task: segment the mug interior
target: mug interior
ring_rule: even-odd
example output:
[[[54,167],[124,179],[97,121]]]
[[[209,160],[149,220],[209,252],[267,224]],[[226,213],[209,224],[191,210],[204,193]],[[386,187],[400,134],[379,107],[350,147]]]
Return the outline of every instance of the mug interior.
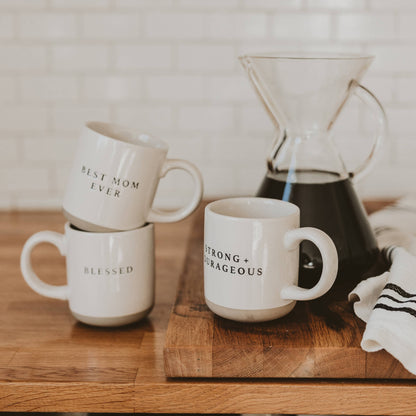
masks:
[[[125,142],[130,144],[159,149],[167,150],[168,148],[167,144],[161,140],[147,134],[114,124],[101,122],[94,121],[86,123],[86,127],[98,134],[117,140]]]
[[[299,208],[295,205],[291,203],[275,199],[252,197],[245,198],[231,198],[219,200],[211,203],[207,205],[207,210],[219,215],[237,218],[258,219],[272,219],[285,217],[293,215],[299,215]]]

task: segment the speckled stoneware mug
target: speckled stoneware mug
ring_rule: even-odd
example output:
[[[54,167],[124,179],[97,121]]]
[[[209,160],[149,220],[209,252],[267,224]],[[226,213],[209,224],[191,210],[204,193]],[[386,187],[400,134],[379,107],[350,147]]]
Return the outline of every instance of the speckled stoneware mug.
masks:
[[[299,228],[300,220],[299,208],[294,204],[274,199],[251,197],[247,198],[232,198],[220,200],[208,204],[205,210],[204,245],[204,289],[206,303],[213,312],[222,317],[242,322],[257,322],[275,319],[285,315],[293,309],[297,300],[310,300],[321,296],[329,290],[335,281],[338,266],[337,251],[331,239],[322,231],[312,227]],[[319,281],[312,289],[305,289],[297,286],[299,267],[299,244],[305,239],[313,242],[321,252],[323,263],[323,270]]]
[[[148,222],[172,222],[181,220],[193,212],[202,198],[203,186],[200,171],[191,163],[181,159],[167,159],[168,145],[163,141],[155,137],[136,130],[114,124],[99,122],[87,122],[80,137],[66,188],[63,203],[64,214],[71,223],[84,230],[96,232],[103,232],[135,229]],[[160,179],[173,169],[180,169],[189,174],[193,183],[192,196],[188,202],[175,211],[162,211],[152,207]]]
[[[120,232],[96,233],[82,231],[67,222],[64,234],[50,231],[42,231],[33,235],[26,241],[21,254],[21,271],[26,282],[34,291],[44,296],[68,301],[70,310],[76,319],[87,324],[102,326],[119,326],[133,322],[145,317],[152,309],[154,302],[154,224],[148,224],[138,229]],[[36,245],[46,242],[56,246],[62,255],[66,256],[67,285],[59,286],[50,285],[41,280],[33,270],[31,262],[31,252]]]

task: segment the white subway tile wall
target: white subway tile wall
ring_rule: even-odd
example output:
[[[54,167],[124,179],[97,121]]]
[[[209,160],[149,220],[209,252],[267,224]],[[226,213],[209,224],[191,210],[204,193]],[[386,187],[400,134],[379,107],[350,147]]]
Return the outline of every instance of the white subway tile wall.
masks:
[[[254,194],[265,172],[265,159],[274,134],[273,125],[249,84],[237,59],[243,52],[270,51],[319,51],[375,53],[376,59],[362,82],[376,94],[385,107],[390,126],[390,142],[374,171],[357,186],[361,197],[396,197],[416,190],[416,0],[0,0],[0,209],[47,209],[60,207],[79,133],[86,120],[99,120],[118,123],[152,133],[166,140],[170,145],[169,157],[188,159],[198,165],[204,177],[206,198]],[[363,105],[356,98],[345,109],[335,127],[336,141],[350,170],[362,162],[370,148],[375,122]],[[176,206],[189,196],[190,182],[183,173],[175,172],[162,179],[156,200],[160,206]]]

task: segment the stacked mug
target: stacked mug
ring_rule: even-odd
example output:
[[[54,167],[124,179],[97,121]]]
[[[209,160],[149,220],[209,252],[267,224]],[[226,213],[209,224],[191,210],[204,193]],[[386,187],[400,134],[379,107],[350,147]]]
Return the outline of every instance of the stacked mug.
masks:
[[[127,324],[146,317],[153,307],[155,294],[154,222],[177,222],[193,213],[202,198],[202,178],[197,168],[189,162],[181,159],[167,159],[168,147],[166,143],[154,137],[116,125],[100,122],[87,122],[82,132],[70,174],[63,202],[64,214],[68,220],[64,234],[48,231],[42,231],[31,236],[24,245],[21,257],[21,270],[27,284],[35,291],[44,296],[68,301],[71,312],[78,321],[99,326],[117,326]],[[162,211],[151,207],[160,179],[173,169],[185,170],[193,180],[193,196],[187,205],[174,211]],[[56,286],[45,283],[34,273],[30,258],[32,249],[41,242],[53,243],[66,258],[67,285]]]

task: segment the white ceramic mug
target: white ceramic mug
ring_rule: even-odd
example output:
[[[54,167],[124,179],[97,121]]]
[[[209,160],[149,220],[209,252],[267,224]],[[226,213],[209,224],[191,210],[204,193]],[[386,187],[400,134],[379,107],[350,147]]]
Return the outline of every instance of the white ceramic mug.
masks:
[[[257,322],[275,319],[285,315],[293,309],[297,300],[310,300],[321,296],[329,290],[335,281],[338,265],[336,248],[331,239],[322,231],[312,227],[299,228],[300,220],[299,208],[295,204],[273,199],[249,197],[250,198],[232,198],[220,200],[208,204],[205,210],[204,249],[204,285],[205,299],[208,306],[217,315],[233,320],[249,322]],[[320,250],[323,262],[323,270],[319,281],[312,289],[305,289],[297,286],[299,267],[299,243],[305,239],[313,242]]]
[[[97,232],[134,229],[140,227],[147,222],[168,222],[179,221],[192,213],[198,205],[202,197],[202,179],[199,171],[192,163],[179,159],[167,159],[168,145],[162,141],[154,137],[113,124],[98,122],[88,122],[84,128],[80,138],[67,185],[63,203],[64,214],[70,222],[81,229]],[[185,170],[193,179],[193,195],[188,204],[174,211],[162,211],[151,208],[160,178],[173,169]]]
[[[50,231],[42,231],[33,235],[26,241],[21,254],[21,271],[26,282],[35,292],[47,297],[69,301],[69,307],[75,318],[84,323],[100,326],[118,326],[136,321],[146,316],[154,305],[154,224],[149,224],[134,230],[110,233],[93,233],[79,230],[67,222],[64,234]],[[66,256],[67,284],[62,286],[51,285],[44,282],[34,273],[31,263],[31,253],[34,246],[44,242],[50,243],[56,246],[62,255]]]

